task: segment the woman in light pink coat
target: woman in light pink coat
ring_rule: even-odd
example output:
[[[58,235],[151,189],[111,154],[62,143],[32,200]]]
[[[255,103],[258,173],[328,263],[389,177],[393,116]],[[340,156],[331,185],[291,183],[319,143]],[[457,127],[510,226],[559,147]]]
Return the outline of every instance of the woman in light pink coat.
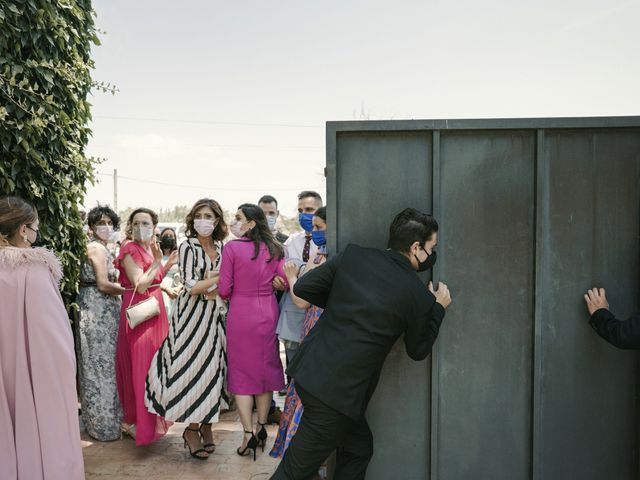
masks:
[[[62,274],[60,263],[54,254],[43,248],[29,249],[38,239],[39,220],[34,207],[18,197],[0,198],[0,306],[0,415],[0,480],[77,480],[84,479],[75,378],[75,360],[72,334],[69,322],[58,287]]]
[[[267,438],[266,425],[273,392],[284,388],[284,375],[280,359],[276,329],[279,311],[272,285],[275,275],[286,278],[283,270],[284,260],[283,247],[274,239],[261,208],[251,204],[244,204],[239,207],[231,226],[231,232],[240,239],[227,243],[223,250],[218,293],[224,299],[230,299],[227,324],[228,391],[234,393],[245,435],[243,442],[236,452],[242,456],[252,453],[255,461],[256,448],[261,444],[263,451]],[[254,397],[257,413],[258,428],[254,429],[252,418]]]

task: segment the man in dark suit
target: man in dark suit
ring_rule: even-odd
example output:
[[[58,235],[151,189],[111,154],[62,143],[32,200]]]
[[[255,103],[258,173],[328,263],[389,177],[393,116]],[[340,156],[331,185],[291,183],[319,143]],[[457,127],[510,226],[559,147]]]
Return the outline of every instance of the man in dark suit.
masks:
[[[302,276],[294,286],[294,294],[326,310],[304,340],[286,372],[295,380],[296,389],[304,407],[301,423],[272,479],[309,480],[333,450],[337,450],[336,480],[363,480],[373,451],[373,437],[365,418],[366,408],[375,390],[384,361],[399,336],[403,334],[407,354],[415,361],[426,359],[430,352],[451,299],[447,286],[440,282],[436,292],[431,282],[426,287],[415,273],[430,269],[435,262],[438,225],[434,218],[409,207],[396,216],[390,227],[387,251],[350,245],[323,265]]]
[[[640,313],[636,313],[626,320],[618,320],[609,309],[609,305],[607,301],[605,289],[592,288],[584,296],[590,316],[590,324],[599,335],[614,346],[624,349],[640,349]]]

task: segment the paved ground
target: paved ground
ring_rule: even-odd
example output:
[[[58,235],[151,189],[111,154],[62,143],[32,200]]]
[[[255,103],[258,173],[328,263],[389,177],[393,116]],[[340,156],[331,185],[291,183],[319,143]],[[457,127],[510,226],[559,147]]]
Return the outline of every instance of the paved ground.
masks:
[[[242,430],[237,412],[229,412],[222,415],[221,421],[213,426],[216,451],[205,461],[193,459],[183,447],[182,434],[185,424],[174,424],[166,436],[151,445],[143,447],[136,447],[134,441],[127,437],[115,442],[103,443],[95,441],[83,433],[83,450],[85,462],[86,480],[139,479],[159,480],[267,480],[279,462],[268,455],[277,432],[277,425],[268,426],[269,439],[264,454],[259,448],[256,463],[252,457],[241,457],[236,454],[236,448],[242,443]],[[278,403],[282,403],[281,397],[275,396]]]

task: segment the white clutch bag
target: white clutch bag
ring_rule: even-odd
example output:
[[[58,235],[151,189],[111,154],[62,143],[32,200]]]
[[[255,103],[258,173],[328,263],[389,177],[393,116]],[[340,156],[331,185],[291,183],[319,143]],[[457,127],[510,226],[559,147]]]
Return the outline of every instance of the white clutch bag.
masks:
[[[137,289],[137,285],[136,283],[130,303],[126,310],[126,317],[130,328],[133,329],[142,323],[150,319],[159,315],[160,311],[160,305],[156,297],[152,296],[134,305],[131,305]],[[151,288],[159,285],[152,285],[148,288]]]

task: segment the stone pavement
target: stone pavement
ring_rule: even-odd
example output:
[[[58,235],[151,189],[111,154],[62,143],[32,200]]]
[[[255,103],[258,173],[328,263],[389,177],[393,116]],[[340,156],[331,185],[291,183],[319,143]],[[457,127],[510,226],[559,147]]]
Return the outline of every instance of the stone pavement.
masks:
[[[242,443],[242,430],[237,411],[223,413],[219,423],[213,425],[214,439],[217,446],[214,454],[204,461],[192,458],[183,446],[182,434],[186,424],[174,424],[166,436],[151,445],[136,448],[134,441],[127,436],[118,441],[105,443],[98,442],[83,434],[82,439],[86,478],[88,480],[148,479],[161,480],[267,480],[276,468],[279,461],[268,455],[277,433],[277,425],[268,426],[269,437],[264,453],[259,448],[256,462],[253,461],[253,456],[241,457],[237,455],[236,448]],[[276,399],[280,405],[282,400],[276,395]]]

